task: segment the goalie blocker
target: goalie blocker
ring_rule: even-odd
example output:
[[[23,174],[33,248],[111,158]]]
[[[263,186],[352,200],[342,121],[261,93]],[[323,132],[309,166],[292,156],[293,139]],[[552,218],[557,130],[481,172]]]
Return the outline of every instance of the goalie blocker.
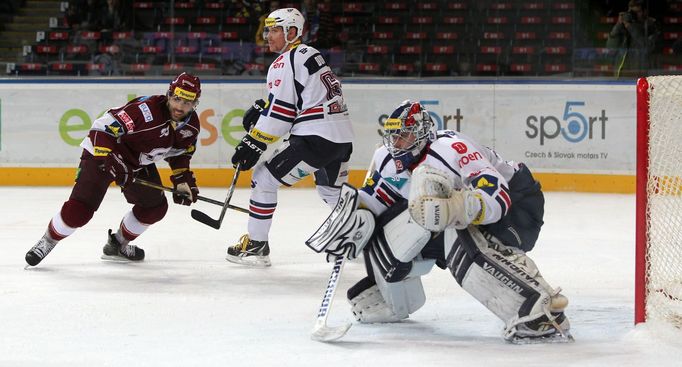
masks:
[[[347,204],[337,208],[307,244],[317,252],[325,251],[331,254],[338,254],[347,251],[355,257],[362,250],[368,275],[348,290],[347,295],[357,320],[364,323],[396,322],[406,318],[424,305],[426,299],[420,277],[430,271],[435,264],[444,269],[448,269],[460,286],[485,306],[505,323],[504,338],[513,343],[571,341],[569,321],[563,312],[569,301],[560,292],[560,288],[554,289],[545,281],[533,261],[521,250],[503,245],[490,235],[488,240],[475,225],[459,230],[453,227],[434,233],[425,229],[411,218],[406,200],[400,201],[376,218],[376,227],[359,225],[373,221],[368,210],[355,210],[357,197],[351,195],[342,198]]]

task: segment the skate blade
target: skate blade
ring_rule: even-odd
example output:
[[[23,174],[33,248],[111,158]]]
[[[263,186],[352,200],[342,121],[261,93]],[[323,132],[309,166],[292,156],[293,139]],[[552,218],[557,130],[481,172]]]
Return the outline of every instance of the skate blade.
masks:
[[[268,256],[253,256],[245,257],[233,256],[228,254],[225,259],[229,262],[242,265],[253,267],[263,268],[271,266],[270,260]]]
[[[551,344],[570,343],[575,342],[575,340],[570,332],[565,331],[563,335],[561,333],[557,333],[546,336],[538,337],[513,337],[508,341],[513,344],[519,345],[536,344]]]
[[[103,260],[107,262],[120,263],[137,263],[142,261],[135,261],[128,259],[124,257],[112,255],[107,255],[103,254],[100,259]]]

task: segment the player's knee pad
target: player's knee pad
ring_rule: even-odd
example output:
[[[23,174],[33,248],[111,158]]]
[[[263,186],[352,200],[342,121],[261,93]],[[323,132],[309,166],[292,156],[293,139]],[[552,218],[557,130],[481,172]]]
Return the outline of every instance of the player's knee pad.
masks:
[[[168,209],[168,204],[164,197],[163,201],[160,205],[153,207],[144,207],[137,205],[133,206],[132,211],[135,217],[142,223],[149,225],[153,224],[159,221],[164,218],[166,214]]]
[[[550,333],[561,329],[568,330],[569,324],[562,312],[568,303],[567,298],[559,293],[561,288],[554,289],[545,281],[534,262],[523,251],[487,241],[477,228],[469,227],[468,229],[444,234],[451,239],[456,236],[453,244],[446,249],[448,267],[458,283],[492,312],[506,323],[505,338],[518,333],[520,325],[529,332],[540,333]]]
[[[64,223],[70,227],[75,228],[81,227],[88,223],[94,215],[94,211],[91,207],[79,200],[70,199],[64,203],[61,210],[61,217]]]
[[[276,192],[279,187],[282,183],[278,180],[264,164],[259,164],[253,171],[251,185],[253,191],[265,193],[271,193]]]

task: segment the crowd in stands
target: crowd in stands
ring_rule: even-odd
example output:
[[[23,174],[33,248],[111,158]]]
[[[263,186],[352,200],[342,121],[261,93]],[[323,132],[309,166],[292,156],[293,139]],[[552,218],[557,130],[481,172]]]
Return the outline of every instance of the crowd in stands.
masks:
[[[181,69],[203,74],[230,75],[263,75],[275,55],[269,54],[262,36],[263,19],[271,10],[282,7],[297,7],[307,19],[304,41],[322,50],[335,72],[344,76],[367,75],[412,76],[532,76],[555,75],[591,76],[637,76],[661,69],[671,74],[678,71],[674,57],[682,50],[682,0],[508,0],[360,1],[305,0],[301,1],[257,0],[178,0],[174,2],[150,0],[70,0],[58,28],[47,30],[45,40],[35,45],[26,62],[51,63],[74,62],[75,68],[47,68],[46,73],[125,75],[173,74]],[[50,50],[44,56],[40,50]]]

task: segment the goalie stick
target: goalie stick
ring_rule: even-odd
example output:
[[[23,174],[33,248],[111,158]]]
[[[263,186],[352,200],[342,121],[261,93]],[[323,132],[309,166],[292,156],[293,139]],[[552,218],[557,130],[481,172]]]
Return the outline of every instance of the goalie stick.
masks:
[[[327,325],[327,320],[331,307],[342,269],[346,259],[345,254],[335,257],[334,266],[331,273],[322,301],[318,311],[318,315],[312,332],[311,337],[314,340],[325,342],[333,341],[338,339],[345,335],[352,324],[348,323],[337,327],[331,327]]]
[[[148,181],[136,178],[132,181],[137,184],[138,184],[156,189],[163,191],[167,191],[179,195],[188,196],[186,193],[177,191],[173,188],[164,186]],[[220,206],[224,206],[223,202],[209,198],[198,195],[197,200]],[[246,209],[232,205],[228,205],[228,208],[241,212],[246,213],[250,212]]]
[[[219,229],[225,215],[227,209],[233,207],[230,203],[236,184],[238,178],[240,173],[241,164],[239,162],[235,167],[235,172],[224,203],[220,214],[218,219],[214,219],[210,217],[206,214],[198,210],[194,209],[191,212],[191,217],[196,220],[211,227],[215,229]],[[240,212],[249,213],[247,209],[240,208]]]
[[[345,253],[336,257],[334,261],[334,265],[320,306],[318,312],[317,318],[311,334],[311,339],[323,342],[329,342],[337,340],[345,335],[352,325],[350,322],[336,327],[331,327],[327,325],[327,320],[341,273],[345,264],[346,258]],[[357,200],[357,190],[348,184],[343,184],[340,197],[348,197],[348,200],[339,200],[339,202],[325,222],[306,242],[307,245],[317,252],[321,252],[319,241],[316,247],[313,243],[325,236],[320,232],[325,232],[329,230],[334,219],[349,205],[355,207]],[[373,159],[367,171],[363,184],[372,176],[375,166]],[[353,190],[355,194],[351,199],[349,189]]]

